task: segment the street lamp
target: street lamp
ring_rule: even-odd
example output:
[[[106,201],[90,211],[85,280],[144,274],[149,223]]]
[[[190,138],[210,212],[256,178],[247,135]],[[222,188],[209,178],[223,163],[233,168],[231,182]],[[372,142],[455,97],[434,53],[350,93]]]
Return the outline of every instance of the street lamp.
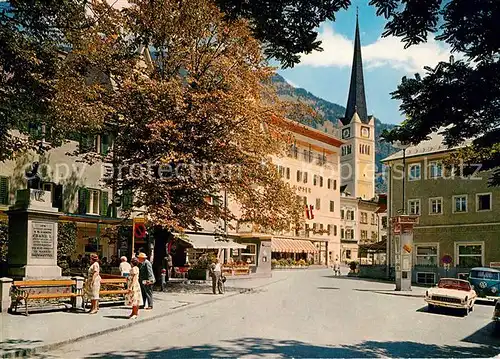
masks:
[[[396,141],[393,145],[394,147],[399,149],[403,151],[403,173],[402,194],[402,198],[403,206],[402,208],[404,216],[406,213],[405,193],[406,173],[406,151],[411,145],[412,144],[406,142]]]

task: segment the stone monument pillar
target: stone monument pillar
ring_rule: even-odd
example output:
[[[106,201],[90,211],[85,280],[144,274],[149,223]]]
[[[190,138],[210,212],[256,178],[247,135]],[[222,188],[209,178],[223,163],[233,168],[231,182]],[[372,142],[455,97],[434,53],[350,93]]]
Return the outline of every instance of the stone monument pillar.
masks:
[[[14,277],[55,279],[61,276],[61,268],[57,266],[57,249],[58,219],[61,214],[58,209],[52,207],[51,192],[35,189],[23,189],[16,192],[16,203],[7,212],[9,219],[9,235],[8,260],[9,274]]]
[[[409,215],[400,215],[392,218],[392,226],[394,242],[395,256],[395,269],[396,291],[411,291],[412,269],[413,245],[413,226],[418,223],[419,216]]]

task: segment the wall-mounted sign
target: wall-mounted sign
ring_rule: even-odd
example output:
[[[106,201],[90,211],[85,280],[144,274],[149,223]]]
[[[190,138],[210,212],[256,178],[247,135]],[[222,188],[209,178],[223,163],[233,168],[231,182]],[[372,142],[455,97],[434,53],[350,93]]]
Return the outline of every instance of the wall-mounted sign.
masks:
[[[451,264],[453,260],[453,259],[450,255],[446,254],[441,258],[442,263],[445,264]]]

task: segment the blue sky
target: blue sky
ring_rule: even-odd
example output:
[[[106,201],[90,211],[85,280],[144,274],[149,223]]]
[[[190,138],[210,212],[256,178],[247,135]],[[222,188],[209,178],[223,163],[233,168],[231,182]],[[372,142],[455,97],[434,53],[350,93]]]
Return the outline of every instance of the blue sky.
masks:
[[[346,106],[353,52],[353,43],[355,30],[356,6],[359,5],[359,15],[364,74],[368,111],[385,123],[400,123],[403,118],[399,111],[399,103],[391,98],[390,92],[396,89],[403,76],[412,77],[416,72],[424,73],[423,67],[427,65],[434,67],[440,61],[447,61],[450,54],[449,47],[442,43],[438,43],[431,39],[428,43],[403,49],[403,45],[397,37],[381,38],[386,20],[382,17],[377,17],[375,8],[368,5],[368,0],[354,0],[349,10],[338,12],[336,22],[325,22],[319,29],[319,37],[323,42],[322,46],[324,51],[302,56],[300,64],[291,69],[277,70],[289,83],[297,87],[301,87],[326,100]]]

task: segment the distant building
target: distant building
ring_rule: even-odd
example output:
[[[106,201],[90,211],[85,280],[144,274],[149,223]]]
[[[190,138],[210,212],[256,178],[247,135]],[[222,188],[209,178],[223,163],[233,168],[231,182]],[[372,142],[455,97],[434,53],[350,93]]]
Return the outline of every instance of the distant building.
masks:
[[[468,273],[470,268],[478,266],[489,266],[491,262],[500,262],[500,187],[488,187],[488,178],[491,172],[480,172],[471,177],[465,177],[444,166],[443,160],[452,154],[457,148],[448,149],[444,144],[442,135],[434,133],[431,138],[407,149],[405,153],[405,169],[402,165],[403,151],[396,153],[384,159],[383,163],[387,166],[387,177],[389,182],[388,203],[392,215],[404,212],[420,216],[419,223],[414,230],[413,280],[419,283],[434,284],[439,275],[457,276]],[[451,268],[447,273],[443,265],[444,256],[451,257]],[[406,173],[405,198],[403,203],[403,173]]]

